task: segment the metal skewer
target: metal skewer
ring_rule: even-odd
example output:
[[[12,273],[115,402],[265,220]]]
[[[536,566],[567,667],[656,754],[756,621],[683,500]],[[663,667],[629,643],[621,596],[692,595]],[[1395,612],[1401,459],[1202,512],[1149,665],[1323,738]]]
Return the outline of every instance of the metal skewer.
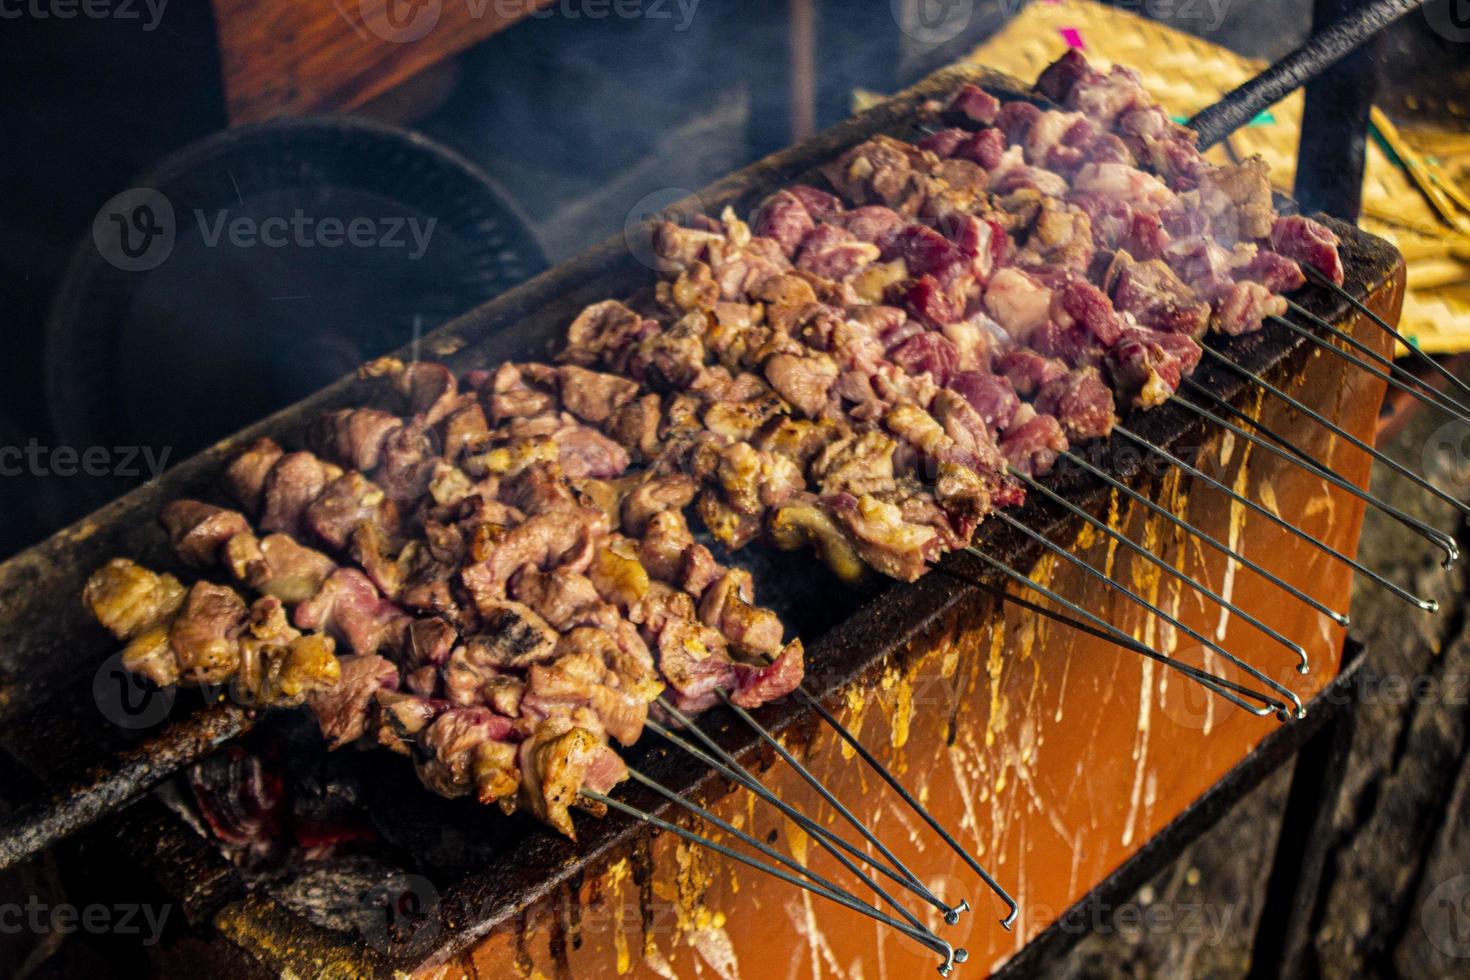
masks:
[[[943,565],[930,565],[933,570],[971,587],[985,591],[1002,599],[1097,638],[1112,642],[1133,652],[1145,654],[1156,652],[1127,635],[1105,630],[1029,601],[982,580],[958,572]]]
[[[1403,464],[1382,453],[1318,411],[1312,410],[1259,375],[1255,375],[1223,354],[1205,347],[1205,353],[1262,388],[1346,442],[1362,450],[1409,482],[1452,505],[1462,514],[1470,514],[1470,508],[1455,499]],[[1452,539],[1438,531],[1448,544],[1449,558],[1445,565],[1446,569],[1461,554]]]
[[[689,719],[662,698],[657,702],[710,750],[706,751],[651,719],[646,726],[687,753],[754,793],[798,824],[849,871],[871,888],[905,918],[921,929],[923,924],[851,860],[848,853],[933,906],[948,918],[955,910],[935,897],[921,883],[883,864],[788,804],[764,787],[756,778]]]
[[[810,707],[862,758],[864,762],[898,794],[904,801],[957,855],[961,857],[992,891],[1007,905],[1008,910],[1000,925],[1009,931],[1019,914],[1019,906],[1009,894],[963,846],[959,843],[866,747],[831,714],[819,700],[807,692],[803,686],[796,690],[797,697]]]
[[[1008,524],[1093,577],[1117,591],[1197,642],[1215,651],[1251,676],[1277,691],[1292,702],[1294,715],[1300,719],[1305,713],[1299,697],[1292,691],[1237,657],[1221,645],[1205,636],[1096,568],[1004,512],[995,510],[995,515]]]
[[[1126,546],[1157,567],[1184,582],[1296,654],[1299,659],[1299,667],[1308,665],[1308,658],[1304,648],[1223,597],[1194,578],[1150,552],[1141,545],[1110,527],[1104,522],[1027,475],[1013,469],[1012,474],[1033,489],[1041,493],[1104,534]]]
[[[584,788],[578,792],[585,799],[625,814],[786,882],[891,926],[945,958],[937,969],[941,976],[947,977],[952,973],[954,965],[967,960],[967,954],[935,936],[921,926],[915,927],[894,919],[855,898],[833,889],[802,878],[641,810],[606,795]],[[811,877],[811,872],[802,872]]]
[[[1314,281],[1335,293],[1406,347],[1415,356],[1422,360],[1464,394],[1470,397],[1470,386],[1465,383],[1420,349],[1393,326],[1342,287],[1334,282],[1308,263],[1299,263],[1303,272]],[[1296,310],[1301,308],[1295,304],[1291,304]]]
[[[860,831],[887,860],[914,884],[922,888],[925,896],[932,897],[916,876],[874,835],[798,760],[763,726],[759,724],[749,712],[735,703],[724,690],[717,689],[716,693],[728,707],[789,765],[835,810],[846,820]],[[946,922],[951,925],[957,923],[960,912],[969,908],[968,903],[963,902],[959,905],[945,911]]]
[[[1250,424],[1251,428],[1264,433],[1274,442],[1284,447],[1303,461],[1331,478],[1341,479],[1324,464],[1289,439],[1259,420],[1252,418],[1200,383],[1191,378],[1184,378],[1185,383],[1239,419]],[[1422,527],[1427,527],[1435,533],[1435,544],[1458,557],[1460,546],[1455,540],[1437,527],[1426,525],[1415,517],[1411,517],[1377,498],[1369,494],[1372,503],[1387,513],[1392,513],[1399,520],[1404,520],[1404,517]],[[1439,489],[1430,487],[1437,497],[1445,498],[1447,504],[1454,504],[1455,510],[1470,514],[1470,508],[1451,497],[1446,498]],[[1361,494],[1365,492],[1349,483],[1349,487]],[[1188,406],[1188,401],[1179,400],[1182,406]]]
[[[1347,565],[1400,598],[1430,612],[1438,612],[1438,601],[1431,599],[1423,599],[1413,595],[1357,561],[1296,527],[1258,503],[1247,498],[1166,450],[1149,442],[1121,425],[1115,425],[1114,430],[1135,442],[1158,453],[1167,460],[1276,524],[1280,527]]]
[[[1383,355],[1369,345],[1287,297],[1282,296],[1289,309],[1309,321],[1312,325],[1345,341],[1384,367],[1394,369],[1404,376],[1406,380],[1428,387],[1428,392],[1449,399],[1448,394],[1430,386],[1428,382],[1411,373],[1390,356]],[[1470,413],[1470,405],[1455,400],[1453,403]],[[1276,316],[1271,319],[1284,319]]]
[[[1120,645],[1183,673],[1212,692],[1254,715],[1261,717],[1286,712],[1286,705],[1245,686],[1176,660],[1152,647],[1138,641],[1094,614],[973,546],[967,546],[964,551],[995,568],[1024,587],[1038,593],[1074,613],[1087,618],[1098,624]],[[1236,693],[1259,700],[1264,706],[1253,705],[1239,698]]]
[[[1194,535],[1231,560],[1239,563],[1329,618],[1342,627],[1350,626],[1350,618],[1345,614],[1330,608],[1314,597],[1304,592],[1209,534],[1192,526],[1163,507],[1072,452],[1064,451],[1058,455],[1081,467],[1166,520]]]
[[[1273,321],[1279,323],[1315,344],[1428,406],[1470,425],[1470,408],[1457,402],[1422,379],[1374,351],[1367,345],[1322,319],[1304,311],[1299,307],[1293,307],[1298,312],[1311,320],[1314,325],[1363,352],[1373,360],[1387,367],[1389,372],[1378,370],[1305,327],[1284,317],[1269,317]]]
[[[1344,490],[1374,506],[1435,545],[1445,553],[1444,568],[1449,569],[1458,557],[1458,548],[1453,541],[1441,532],[1389,505],[1345,480],[1325,466],[1294,447],[1282,448],[1225,420],[1206,409],[1175,394],[1169,400],[1193,411],[1201,417],[1222,427],[1263,450],[1270,452]]]
[[[932,931],[924,928],[921,936],[911,924],[893,918],[855,895],[806,867],[794,859],[782,854],[766,843],[729,823],[712,812],[662,785],[637,770],[629,768],[630,778],[727,833],[731,834],[775,861],[831,891],[840,894],[855,904],[849,906],[893,927],[922,942],[927,940],[940,941]],[[964,962],[967,957],[966,950],[958,949],[955,953],[955,962]]]

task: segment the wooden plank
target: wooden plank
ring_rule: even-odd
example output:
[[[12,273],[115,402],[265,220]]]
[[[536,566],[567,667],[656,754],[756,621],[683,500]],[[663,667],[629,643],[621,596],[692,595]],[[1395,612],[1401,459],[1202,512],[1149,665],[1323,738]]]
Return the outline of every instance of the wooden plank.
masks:
[[[228,113],[232,124],[252,123],[277,116],[352,109],[385,92],[423,70],[552,5],[556,0],[328,0],[311,4],[295,0],[213,0]]]

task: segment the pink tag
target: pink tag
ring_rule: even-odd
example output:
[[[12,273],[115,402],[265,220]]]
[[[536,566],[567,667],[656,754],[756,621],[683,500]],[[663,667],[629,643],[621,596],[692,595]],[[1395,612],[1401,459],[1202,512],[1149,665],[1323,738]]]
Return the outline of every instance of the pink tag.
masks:
[[[1079,30],[1073,27],[1063,27],[1058,29],[1058,32],[1070,48],[1079,49],[1083,49],[1085,46]]]

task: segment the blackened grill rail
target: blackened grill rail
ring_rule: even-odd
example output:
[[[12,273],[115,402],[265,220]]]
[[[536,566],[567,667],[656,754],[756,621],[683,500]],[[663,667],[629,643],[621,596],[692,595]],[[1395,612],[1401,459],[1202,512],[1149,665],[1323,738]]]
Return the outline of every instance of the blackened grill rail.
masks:
[[[1213,146],[1247,123],[1268,107],[1309,82],[1393,22],[1424,5],[1427,0],[1373,0],[1312,37],[1299,47],[1191,118],[1186,125],[1199,134],[1199,145],[1203,150]]]

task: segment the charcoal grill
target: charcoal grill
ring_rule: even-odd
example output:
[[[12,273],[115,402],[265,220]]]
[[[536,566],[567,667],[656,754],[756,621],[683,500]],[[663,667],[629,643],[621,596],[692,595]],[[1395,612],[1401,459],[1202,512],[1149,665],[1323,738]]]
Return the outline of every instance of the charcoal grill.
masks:
[[[167,805],[167,795],[145,798],[81,840],[82,852],[129,869],[180,907],[196,935],[159,953],[159,963],[319,975],[579,974],[608,964],[649,971],[687,945],[707,960],[754,945],[772,916],[814,924],[810,907],[674,841],[618,816],[584,824],[579,846],[420,792],[407,771],[364,763],[371,771],[380,846],[346,863],[243,873]],[[1089,735],[1100,755],[1149,743],[1131,694],[1159,695],[1157,672],[1108,643],[999,602],[952,576],[931,575],[910,586],[842,588],[800,556],[752,553],[773,605],[810,643],[809,689],[1002,869],[1030,864],[1026,827],[1007,834],[1001,796],[1024,781],[1046,735],[1078,752]],[[92,569],[116,553],[168,565],[152,516],[164,502],[207,487],[230,454],[262,434],[288,438],[307,418],[348,402],[345,380],[203,453],[0,567],[0,726],[16,777],[36,792],[63,784],[89,761],[111,757],[139,737],[96,722],[91,685],[109,645],[72,599]],[[1031,885],[1019,936],[976,930],[967,938],[975,964],[994,964],[1138,850],[1164,822],[1228,772],[1239,786],[1312,731],[1301,725],[1274,732],[1269,720],[1162,701],[1163,720],[1212,734],[1153,775],[1165,785],[1133,786],[1125,834],[1062,869],[1040,862],[1056,879]],[[466,315],[423,341],[459,372],[543,354],[583,304],[636,289],[647,272],[617,238]],[[1031,97],[1017,81],[979,68],[939,71],[890,102],[714,184],[697,195],[702,208],[747,210],[777,186],[809,178],[820,164],[873,134],[912,135],[917,104],[968,79],[1007,99]],[[1365,504],[1283,463],[1257,459],[1196,414],[1165,406],[1129,422],[1147,442],[1215,466],[1224,480],[1269,480],[1282,512],[1301,513],[1315,500],[1335,516],[1310,518],[1323,541],[1351,551]],[[1369,440],[1383,384],[1319,353],[1303,336],[1280,325],[1220,346],[1236,364],[1285,388],[1350,432]],[[1151,628],[1103,586],[1084,582],[1020,532],[989,521],[976,545],[1132,631]],[[1195,505],[1203,487],[1117,453],[1106,466],[1132,488],[1260,555],[1271,538],[1228,506]],[[1253,392],[1239,373],[1205,363],[1195,376],[1207,390],[1294,438],[1354,485],[1366,485],[1368,462]],[[1402,297],[1402,267],[1394,249],[1344,224],[1329,222],[1342,239],[1349,293],[1391,322]],[[641,771],[747,829],[776,833],[703,765],[655,747],[629,754]],[[1342,631],[1309,609],[1279,607],[1267,620],[1311,651],[1315,673],[1301,678],[1291,657],[1262,656],[1266,669],[1308,699],[1337,673]],[[1049,485],[1069,503],[1165,550],[1172,546],[1159,524],[1084,471],[1070,470]],[[832,764],[842,749],[802,704],[791,701],[763,708],[759,719],[831,784],[861,778]],[[707,725],[720,746],[766,778],[784,798],[821,808],[749,729],[716,712]],[[1272,568],[1301,590],[1345,606],[1350,574],[1298,544],[1273,545]],[[1296,297],[1304,308],[1386,357],[1393,343],[1340,295],[1311,286]],[[1108,550],[1061,508],[1033,498],[1019,514],[1022,523],[1095,559]],[[217,710],[194,737],[218,745],[246,726],[240,713]],[[1245,608],[1264,609],[1277,592],[1243,573],[1234,597]],[[1221,582],[1224,563],[1175,546],[1176,565]],[[677,813],[653,794],[630,787],[619,796],[667,820]],[[975,561],[951,569],[1000,587],[1005,580]],[[890,963],[924,963],[928,955],[903,944],[889,947]],[[958,745],[997,768],[968,772],[949,749]],[[829,953],[862,943],[814,931]],[[1127,571],[1157,596],[1162,588],[1139,564]],[[875,802],[871,821],[902,821],[902,815]],[[966,872],[929,852],[940,877]],[[1068,842],[1063,819],[1037,837]],[[1116,772],[1096,774],[1101,786],[1129,789]],[[139,786],[160,757],[139,758]],[[934,783],[947,771],[956,795]],[[387,887],[356,888],[364,876]],[[864,798],[864,783],[842,795]]]

